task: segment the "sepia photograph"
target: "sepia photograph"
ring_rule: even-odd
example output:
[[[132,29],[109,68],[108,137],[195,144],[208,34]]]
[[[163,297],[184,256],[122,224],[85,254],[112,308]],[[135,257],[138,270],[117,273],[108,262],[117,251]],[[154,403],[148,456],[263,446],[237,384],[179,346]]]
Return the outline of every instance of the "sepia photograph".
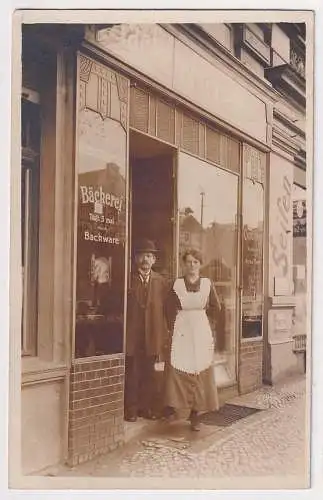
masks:
[[[272,489],[281,488],[302,489],[310,487],[312,214],[314,17],[311,11],[229,11],[162,12],[18,10],[13,14],[11,208],[9,479],[10,488],[135,489]]]

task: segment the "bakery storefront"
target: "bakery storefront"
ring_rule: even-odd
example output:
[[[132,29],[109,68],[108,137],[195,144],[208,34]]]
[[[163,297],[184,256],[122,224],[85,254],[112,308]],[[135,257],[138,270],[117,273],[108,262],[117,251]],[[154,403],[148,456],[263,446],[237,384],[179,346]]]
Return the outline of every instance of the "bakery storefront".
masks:
[[[221,353],[214,351],[214,371],[223,399],[259,386],[262,381],[262,347],[264,308],[263,289],[266,156],[264,149],[255,147],[196,111],[188,108],[183,102],[125,71],[116,61],[109,65],[99,42],[94,48],[85,42],[86,49],[77,54],[76,131],[76,152],[75,156],[77,205],[76,221],[77,231],[75,273],[75,294],[74,339],[70,401],[69,446],[71,461],[81,460],[88,455],[85,444],[82,451],[82,432],[85,436],[84,443],[90,443],[90,457],[102,449],[111,449],[122,442],[124,435],[123,412],[123,383],[127,284],[131,270],[133,245],[139,238],[147,237],[155,242],[159,251],[155,269],[170,279],[181,273],[181,255],[185,249],[192,246],[200,249],[203,255],[203,274],[213,279],[222,303],[225,316],[225,350]],[[87,426],[93,430],[89,440],[86,430]]]
[[[127,333],[125,327],[127,287],[132,265],[132,248],[137,239],[144,237],[154,240],[159,250],[156,270],[171,279],[181,274],[181,255],[187,247],[198,247],[203,255],[203,274],[213,280],[223,305],[225,332],[225,350],[214,354],[214,371],[222,401],[260,386],[262,382],[263,358],[263,341],[266,324],[264,292],[266,283],[266,200],[267,156],[270,138],[270,112],[273,100],[272,90],[251,84],[242,73],[234,78],[217,61],[209,62],[170,32],[157,25],[139,26],[130,47],[122,24],[111,28],[88,28],[77,50],[61,54],[60,82],[50,90],[58,95],[56,114],[56,139],[64,142],[61,165],[65,181],[57,185],[57,192],[69,191],[72,201],[62,207],[63,238],[58,229],[65,272],[59,285],[64,287],[65,323],[60,331],[65,334],[64,354],[60,359],[62,383],[53,395],[53,411],[60,413],[50,435],[63,443],[54,456],[46,458],[48,465],[63,460],[76,464],[115,448],[124,442],[125,426],[123,418],[124,354]],[[26,409],[34,388],[27,380],[23,391]],[[25,425],[32,425],[36,436],[36,413]],[[164,59],[155,65],[162,46]],[[33,442],[30,438],[25,445],[26,453]]]

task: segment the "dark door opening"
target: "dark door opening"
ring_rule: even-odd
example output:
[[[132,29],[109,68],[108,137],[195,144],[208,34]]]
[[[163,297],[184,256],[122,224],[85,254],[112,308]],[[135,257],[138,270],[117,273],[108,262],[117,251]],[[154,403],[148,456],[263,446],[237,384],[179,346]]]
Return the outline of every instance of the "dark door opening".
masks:
[[[175,196],[173,171],[174,159],[174,149],[155,140],[132,132],[130,143],[130,170],[131,204],[130,211],[131,257],[133,257],[133,250],[137,241],[143,238],[148,238],[154,242],[158,250],[157,259],[154,270],[169,278],[173,276],[175,267],[174,236],[174,210]]]

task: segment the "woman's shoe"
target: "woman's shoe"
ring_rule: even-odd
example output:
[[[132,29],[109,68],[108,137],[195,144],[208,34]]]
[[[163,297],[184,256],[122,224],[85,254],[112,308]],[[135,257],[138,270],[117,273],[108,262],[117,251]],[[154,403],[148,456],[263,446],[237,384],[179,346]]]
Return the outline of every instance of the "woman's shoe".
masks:
[[[165,408],[163,414],[163,420],[169,423],[170,423],[177,419],[176,410],[172,407],[169,406]]]
[[[190,428],[192,429],[190,430],[197,432],[201,430],[200,425],[199,423],[193,423],[191,422]]]

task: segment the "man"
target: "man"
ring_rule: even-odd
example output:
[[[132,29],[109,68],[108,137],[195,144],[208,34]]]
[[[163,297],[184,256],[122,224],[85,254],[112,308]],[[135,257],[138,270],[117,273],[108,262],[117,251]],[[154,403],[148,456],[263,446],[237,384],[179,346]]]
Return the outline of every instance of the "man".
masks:
[[[167,339],[167,330],[164,312],[164,303],[166,291],[166,281],[162,276],[151,270],[156,261],[156,248],[153,242],[149,240],[144,240],[135,248],[135,259],[136,269],[133,275],[128,297],[127,312],[125,396],[125,420],[133,422],[140,416],[151,419],[156,418],[158,393],[156,382],[155,363],[162,360]]]

